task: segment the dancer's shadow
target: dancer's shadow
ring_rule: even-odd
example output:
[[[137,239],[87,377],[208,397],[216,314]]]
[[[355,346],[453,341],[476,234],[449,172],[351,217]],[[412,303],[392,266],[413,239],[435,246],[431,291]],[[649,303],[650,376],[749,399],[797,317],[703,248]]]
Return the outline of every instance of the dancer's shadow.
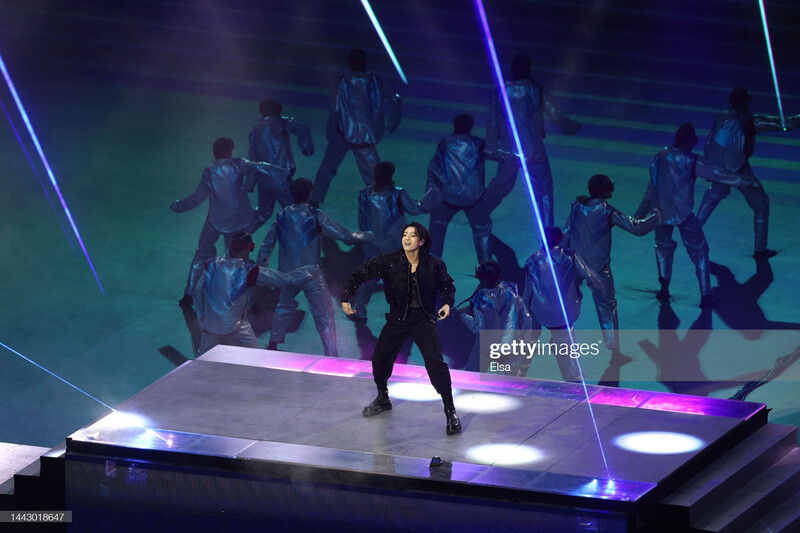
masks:
[[[338,243],[333,239],[322,237],[321,240],[323,253],[320,261],[320,265],[331,295],[337,300],[341,299],[342,292],[345,284],[350,275],[366,260],[362,245],[353,245],[350,249],[345,251],[340,248]]]
[[[492,253],[501,267],[503,280],[515,283],[521,294],[525,281],[524,262],[522,268],[519,264],[516,252],[509,246],[497,237],[493,233],[490,238],[490,242]]]
[[[712,295],[720,302],[715,308],[716,315],[731,329],[740,331],[748,340],[758,340],[763,334],[763,330],[771,330],[800,329],[800,323],[783,322],[769,320],[758,303],[759,298],[764,294],[774,279],[773,272],[767,259],[755,260],[756,266],[756,272],[743,283],[739,283],[730,269],[722,264],[710,262],[710,273],[717,278],[717,287],[712,288]]]
[[[658,315],[658,345],[654,344],[648,339],[638,342],[641,348],[657,366],[657,379],[675,393],[705,395],[709,394],[707,377],[702,370],[699,359],[700,353],[711,335],[712,309],[702,309],[699,315],[681,340],[678,335],[677,329],[681,322],[668,302],[661,302]],[[731,386],[726,383],[725,387]]]
[[[196,312],[193,306],[181,306],[180,308],[182,312],[187,329],[189,331],[191,339],[193,351],[193,355],[196,354],[199,347],[202,335],[202,329]]]

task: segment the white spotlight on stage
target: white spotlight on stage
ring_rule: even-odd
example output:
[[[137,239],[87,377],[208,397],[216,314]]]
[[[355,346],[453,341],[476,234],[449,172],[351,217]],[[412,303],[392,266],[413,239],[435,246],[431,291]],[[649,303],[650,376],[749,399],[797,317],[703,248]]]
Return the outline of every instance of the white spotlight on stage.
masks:
[[[704,447],[706,443],[702,440],[694,436],[686,434],[670,432],[657,432],[639,432],[626,434],[619,436],[614,439],[614,444],[619,447],[634,452],[648,454],[677,454],[693,452]]]

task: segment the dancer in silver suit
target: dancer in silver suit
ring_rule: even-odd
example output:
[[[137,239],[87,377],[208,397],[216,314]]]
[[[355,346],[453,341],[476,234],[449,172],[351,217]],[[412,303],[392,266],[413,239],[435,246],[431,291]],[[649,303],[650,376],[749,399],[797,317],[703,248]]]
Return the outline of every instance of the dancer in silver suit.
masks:
[[[698,141],[692,123],[682,123],[676,132],[674,146],[663,148],[655,157],[650,167],[650,179],[642,202],[633,217],[639,218],[654,207],[661,209],[661,221],[655,230],[655,251],[661,288],[657,295],[660,300],[668,300],[674,252],[677,245],[672,238],[673,229],[677,226],[689,257],[695,265],[701,296],[700,308],[712,307],[716,304],[710,294],[709,249],[701,226],[693,213],[695,180],[697,176],[739,188],[748,186],[746,176],[717,167],[691,151]]]
[[[531,78],[531,59],[525,55],[516,55],[512,61],[512,79],[506,82],[506,88],[528,171],[530,175],[537,203],[543,222],[547,226],[553,226],[553,182],[549,162],[543,141],[545,136],[544,125],[544,113],[557,124],[564,135],[575,135],[582,125],[561,113],[544,87]],[[487,158],[498,161],[497,175],[490,183],[485,197],[488,211],[492,212],[513,189],[520,168],[520,160],[510,126],[505,119],[504,103],[498,94],[490,108],[486,136]]]
[[[774,257],[778,252],[767,248],[769,216],[769,200],[760,181],[754,174],[749,162],[754,150],[756,133],[766,131],[779,131],[792,129],[800,125],[800,114],[788,118],[785,129],[779,117],[753,114],[750,109],[751,95],[745,88],[736,88],[729,95],[731,109],[723,112],[717,116],[706,140],[704,155],[712,163],[740,174],[743,180],[748,181],[748,186],[740,189],[747,203],[753,211],[754,237],[754,257],[758,259]],[[705,192],[697,212],[697,220],[701,226],[704,225],[719,202],[730,194],[731,186],[715,182]]]
[[[412,199],[406,190],[394,184],[392,179],[395,172],[395,165],[390,161],[382,161],[375,166],[374,173],[375,181],[373,185],[363,188],[359,194],[358,221],[360,231],[371,231],[375,236],[371,242],[364,244],[365,260],[370,259],[384,253],[396,250],[397,244],[401,239],[403,230],[407,223],[405,214],[418,215],[426,211],[418,200]],[[353,320],[366,320],[366,306],[379,280],[373,279],[361,284],[350,301],[354,314],[346,316]]]
[[[441,199],[437,206],[432,209],[429,226],[432,239],[431,254],[438,257],[442,256],[445,236],[448,224],[457,213],[463,210],[471,226],[478,259],[480,263],[491,260],[490,240],[492,223],[485,205],[482,201],[485,190],[484,140],[471,134],[474,119],[468,114],[460,114],[453,119],[454,133],[440,141],[435,154],[428,168],[427,190],[436,192]]]
[[[258,254],[257,263],[261,266],[267,266],[275,246],[279,244],[278,270],[294,276],[297,270],[308,274],[308,279],[299,285],[286,287],[281,292],[280,299],[273,322],[268,349],[277,349],[277,345],[284,342],[289,322],[298,305],[295,297],[300,290],[304,292],[323,344],[325,356],[338,357],[333,306],[330,294],[319,265],[322,236],[338,240],[350,245],[372,241],[372,232],[351,232],[328,216],[325,212],[308,205],[313,189],[312,181],[301,177],[292,183],[291,188],[294,203],[279,212],[264,240]]]
[[[593,297],[600,325],[603,332],[606,348],[612,352],[612,360],[619,359],[618,317],[614,283],[610,266],[611,230],[616,226],[634,235],[641,236],[653,230],[659,222],[658,209],[653,209],[642,219],[633,218],[625,215],[606,201],[612,197],[615,183],[606,175],[598,174],[589,178],[588,187],[590,197],[579,197],[573,204],[564,231],[563,247],[573,249],[598,275],[601,281],[600,290],[592,290]]]
[[[245,231],[250,227],[254,219],[254,213],[247,193],[253,190],[258,174],[262,173],[271,177],[284,176],[285,170],[263,162],[252,162],[242,158],[232,158],[234,143],[230,138],[218,138],[213,145],[213,152],[216,160],[204,169],[201,180],[193,193],[179,200],[173,201],[169,208],[176,213],[182,213],[196,207],[209,197],[208,214],[201,233],[195,255],[193,259],[183,297],[180,302],[180,306],[191,306],[193,302],[192,292],[203,272],[204,265],[207,260],[216,256],[216,243],[221,234],[224,238],[225,250],[229,248],[232,235]]]
[[[288,171],[285,176],[276,176],[282,179],[270,179],[274,176],[259,174],[257,182],[259,199],[256,217],[250,231],[251,233],[266,222],[272,214],[276,199],[283,208],[292,202],[289,187],[296,168],[290,141],[290,135],[296,136],[301,153],[306,157],[314,154],[314,146],[309,127],[296,121],[291,117],[282,115],[282,105],[274,100],[264,100],[258,105],[262,118],[254,127],[249,136],[249,149],[248,156],[250,160],[267,162]]]
[[[401,117],[401,101],[400,96],[392,92],[379,77],[367,71],[367,57],[362,49],[352,49],[347,56],[351,71],[338,79],[332,96],[331,109],[326,129],[328,144],[321,164],[315,177],[312,201],[319,203],[324,201],[330,184],[347,152],[352,150],[362,178],[366,185],[372,185],[374,167],[380,160],[375,146],[382,140],[385,126],[391,134],[398,127]],[[388,117],[384,118],[384,106],[388,106]]]
[[[474,295],[469,300],[469,305],[465,310],[458,309],[455,313],[470,330],[477,336],[466,365],[467,370],[486,370],[480,363],[480,330],[494,330],[503,331],[510,337],[504,342],[511,342],[518,335],[524,335],[533,328],[531,315],[520,295],[516,284],[502,280],[502,273],[500,265],[494,259],[477,265],[475,274],[480,284]],[[511,374],[524,377],[530,365],[530,358],[518,358],[511,362]]]
[[[589,267],[575,251],[560,246],[564,234],[560,229],[547,227],[544,232],[558,283],[554,282],[546,252],[543,248],[531,256],[527,261],[525,267],[526,280],[522,298],[532,315],[534,328],[546,327],[551,330],[551,341],[559,344],[570,343],[569,332],[580,313],[582,294],[579,287],[581,279],[586,280],[590,290],[601,290],[602,283],[597,273]],[[555,356],[564,381],[575,381],[581,379],[576,359],[565,355]],[[566,320],[558,298],[557,292],[561,294],[566,312]]]
[[[244,233],[233,237],[227,256],[210,259],[206,262],[204,273],[194,292],[194,297],[199,320],[203,331],[198,353],[201,354],[217,344],[257,348],[261,347],[247,317],[247,311],[250,288],[256,285],[285,288],[290,279],[287,275],[267,268],[259,267],[248,258],[254,247],[254,243],[250,234]],[[292,281],[299,283],[303,281],[303,276]]]

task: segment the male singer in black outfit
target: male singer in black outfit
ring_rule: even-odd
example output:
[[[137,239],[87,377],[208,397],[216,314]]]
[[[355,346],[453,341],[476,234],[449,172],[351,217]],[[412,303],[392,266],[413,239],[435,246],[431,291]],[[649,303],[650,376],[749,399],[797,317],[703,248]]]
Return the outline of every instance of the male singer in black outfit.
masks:
[[[446,434],[454,434],[461,431],[461,425],[453,401],[449,369],[443,358],[436,325],[436,317],[446,319],[455,300],[455,287],[443,261],[428,253],[431,243],[427,229],[416,221],[405,226],[402,238],[402,249],[380,255],[364,263],[350,276],[343,291],[342,308],[348,316],[354,313],[349,302],[359,285],[371,279],[382,278],[385,286],[385,295],[390,307],[386,323],[379,336],[372,359],[374,379],[378,390],[378,396],[363,409],[363,416],[373,416],[393,408],[388,394],[388,382],[397,355],[409,334],[421,351],[431,383],[442,398],[447,419]],[[442,306],[438,311],[434,311],[437,290],[440,294]]]

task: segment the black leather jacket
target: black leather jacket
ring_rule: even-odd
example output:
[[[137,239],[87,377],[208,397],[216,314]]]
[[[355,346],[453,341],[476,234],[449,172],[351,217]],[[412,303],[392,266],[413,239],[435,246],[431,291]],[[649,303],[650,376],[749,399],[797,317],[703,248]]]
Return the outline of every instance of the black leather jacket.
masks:
[[[387,319],[404,320],[407,316],[409,305],[409,290],[411,266],[406,257],[403,249],[380,255],[364,263],[350,276],[345,285],[341,302],[349,302],[359,285],[371,279],[380,278],[384,281],[386,298],[390,308]],[[441,303],[453,306],[455,302],[455,288],[453,280],[448,274],[445,263],[439,258],[426,254],[420,254],[420,260],[416,270],[422,306],[432,321],[435,321],[436,313],[435,305],[436,291],[440,291]]]

